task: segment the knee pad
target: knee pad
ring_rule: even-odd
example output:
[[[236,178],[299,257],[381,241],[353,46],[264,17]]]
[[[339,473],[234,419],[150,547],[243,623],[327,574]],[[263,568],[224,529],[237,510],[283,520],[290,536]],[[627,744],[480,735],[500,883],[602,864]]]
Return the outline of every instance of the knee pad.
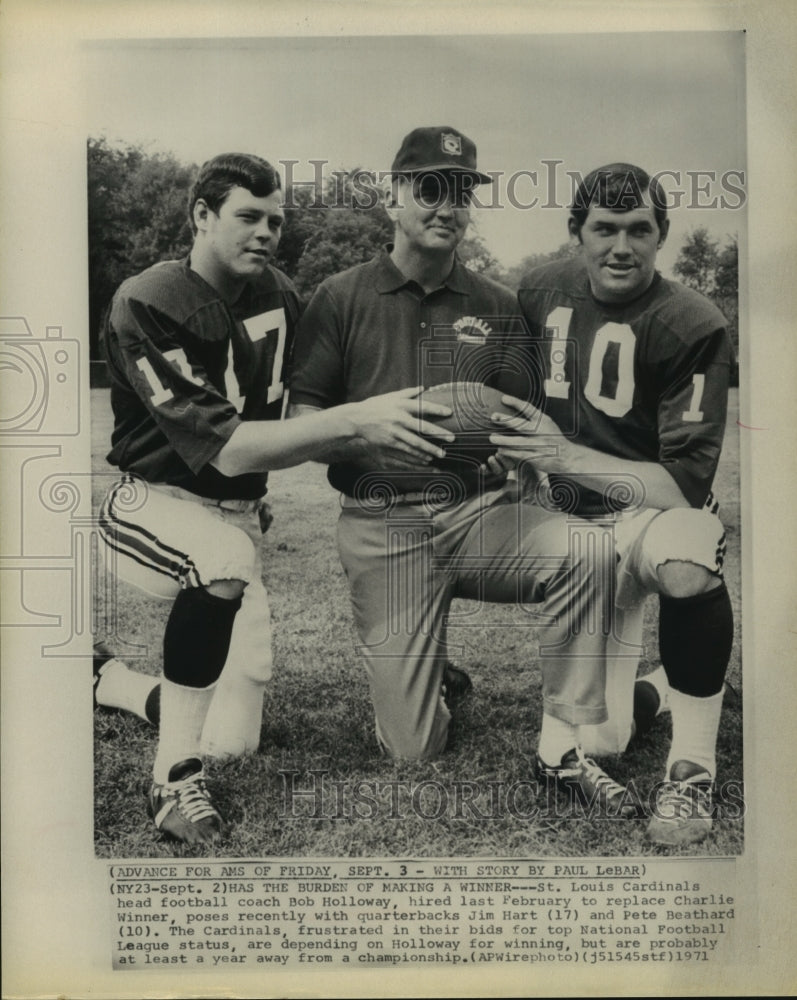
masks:
[[[184,590],[176,598],[165,629],[163,645],[163,668],[165,678],[186,687],[205,688],[217,681],[227,658],[235,617],[241,606],[241,598],[231,600],[214,596],[201,587]]]
[[[694,697],[710,697],[722,690],[733,641],[733,614],[727,587],[723,584],[694,597],[680,598],[660,597],[659,643],[661,659],[671,688]]]

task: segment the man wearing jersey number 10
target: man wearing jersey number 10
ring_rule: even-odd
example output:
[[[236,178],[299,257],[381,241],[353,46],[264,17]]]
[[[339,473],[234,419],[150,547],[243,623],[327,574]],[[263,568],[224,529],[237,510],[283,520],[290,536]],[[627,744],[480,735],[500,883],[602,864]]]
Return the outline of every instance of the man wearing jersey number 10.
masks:
[[[578,516],[613,519],[618,561],[614,627],[608,641],[607,692],[610,720],[599,727],[582,727],[579,736],[585,750],[598,754],[623,751],[636,724],[664,709],[671,711],[673,732],[666,771],[647,831],[656,844],[677,845],[703,840],[712,826],[712,786],[716,771],[715,747],[733,631],[731,603],[721,573],[726,538],[711,491],[725,429],[731,349],[722,314],[703,296],[658,274],[654,263],[669,229],[665,197],[659,185],[637,166],[620,163],[593,170],[578,187],[568,229],[581,245],[581,257],[549,264],[532,272],[519,290],[519,300],[531,334],[531,365],[542,371],[538,408],[513,401],[520,417],[501,418],[524,438],[497,434],[490,439],[501,447],[492,463],[496,469],[518,465],[525,484]],[[661,668],[634,685],[645,596],[658,593]],[[542,773],[555,773],[561,761],[544,759]],[[616,492],[618,481],[629,490],[623,502]]]
[[[439,455],[439,448],[418,433],[435,435],[440,429],[418,416],[450,414],[445,406],[418,403],[414,388],[282,423],[285,373],[298,311],[298,299],[289,279],[268,264],[278,245],[284,219],[280,177],[268,162],[252,155],[224,154],[205,163],[190,193],[189,216],[195,239],[188,259],[158,264],[125,282],[116,293],[105,322],[102,340],[110,378],[114,426],[109,459],[124,475],[108,492],[100,513],[100,534],[117,577],[172,603],[163,638],[163,680],[160,686],[160,730],[148,807],[158,830],[186,843],[213,843],[226,827],[205,786],[202,756],[236,756],[258,748],[264,687],[271,673],[269,610],[260,567],[261,519],[268,470],[288,467],[317,457],[322,449],[355,441],[386,460],[397,452],[421,464]],[[147,717],[156,680],[129,670],[118,661],[101,658],[95,688],[97,703],[135,710]]]
[[[324,449],[330,483],[343,494],[337,544],[350,589],[355,624],[369,679],[379,744],[395,758],[432,759],[445,749],[451,712],[441,689],[447,657],[447,620],[453,597],[508,603],[539,603],[550,624],[547,648],[541,657],[543,714],[538,751],[543,755],[559,752],[558,733],[606,720],[603,628],[573,628],[594,613],[601,620],[614,569],[613,554],[572,543],[589,525],[538,505],[517,503],[517,485],[500,470],[498,476],[484,475],[483,460],[463,461],[451,474],[442,460],[430,469],[412,468],[412,462],[384,464],[376,456],[346,445]],[[394,226],[394,242],[372,260],[322,282],[302,317],[297,338],[297,364],[291,383],[291,413],[302,414],[419,382],[431,387],[447,383],[477,385],[500,377],[504,342],[523,333],[515,294],[463,265],[456,253],[469,225],[473,190],[493,179],[477,169],[475,143],[456,129],[444,126],[416,128],[405,137],[391,167],[385,207]],[[606,814],[636,812],[624,789],[581,754],[568,774],[571,791]]]

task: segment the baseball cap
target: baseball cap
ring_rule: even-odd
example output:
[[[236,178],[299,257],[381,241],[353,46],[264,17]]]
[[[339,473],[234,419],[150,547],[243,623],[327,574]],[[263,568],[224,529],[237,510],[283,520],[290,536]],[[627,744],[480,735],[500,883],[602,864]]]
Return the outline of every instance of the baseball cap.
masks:
[[[474,175],[480,183],[492,183],[493,178],[476,170],[476,146],[474,142],[454,128],[447,126],[417,127],[405,137],[391,167],[391,174],[413,174],[446,170]]]

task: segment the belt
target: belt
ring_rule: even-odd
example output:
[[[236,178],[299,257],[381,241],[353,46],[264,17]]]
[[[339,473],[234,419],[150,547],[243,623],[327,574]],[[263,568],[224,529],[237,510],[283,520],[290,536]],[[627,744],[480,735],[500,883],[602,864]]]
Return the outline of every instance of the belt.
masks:
[[[218,500],[207,498],[201,498],[201,502],[210,506],[217,506],[222,509],[234,512],[243,513],[252,513],[257,511],[263,502],[263,497],[257,499],[249,500],[223,499]]]
[[[506,492],[506,484],[486,491],[474,490],[460,496],[435,496],[434,490],[390,494],[383,497],[375,497],[372,502],[368,497],[360,498],[341,493],[341,503],[343,508],[355,508],[367,511],[383,511],[397,504],[424,504],[431,510],[440,510],[446,507],[459,506],[475,498],[479,498],[487,504],[494,502],[497,498]]]
[[[198,495],[177,486],[168,484],[148,483],[149,488],[182,499],[197,503],[206,506],[215,507],[237,513],[254,513],[258,511],[263,502],[263,497],[253,499],[211,498]]]
[[[341,494],[341,503],[344,508],[372,509],[382,507],[391,507],[395,504],[417,504],[425,502],[430,502],[430,498],[429,494],[420,491],[401,494],[389,494],[389,496],[384,498],[384,502],[377,501],[375,504],[369,503],[366,499],[356,498],[345,494]]]

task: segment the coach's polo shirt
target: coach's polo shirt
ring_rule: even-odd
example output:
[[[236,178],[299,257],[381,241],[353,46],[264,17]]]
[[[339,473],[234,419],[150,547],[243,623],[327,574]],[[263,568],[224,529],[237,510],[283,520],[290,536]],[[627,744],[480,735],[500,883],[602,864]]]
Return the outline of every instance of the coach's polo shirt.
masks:
[[[427,294],[417,282],[407,279],[391,260],[388,248],[370,261],[325,280],[313,296],[298,326],[290,402],[324,408],[414,386],[430,386],[458,380],[489,382],[498,364],[504,333],[516,333],[523,328],[516,296],[502,285],[465,267],[458,259],[443,284]],[[329,479],[333,487],[351,495],[354,483],[366,473],[378,471],[347,463],[330,466]],[[413,477],[401,476],[403,492],[423,489],[434,479],[426,472]]]

